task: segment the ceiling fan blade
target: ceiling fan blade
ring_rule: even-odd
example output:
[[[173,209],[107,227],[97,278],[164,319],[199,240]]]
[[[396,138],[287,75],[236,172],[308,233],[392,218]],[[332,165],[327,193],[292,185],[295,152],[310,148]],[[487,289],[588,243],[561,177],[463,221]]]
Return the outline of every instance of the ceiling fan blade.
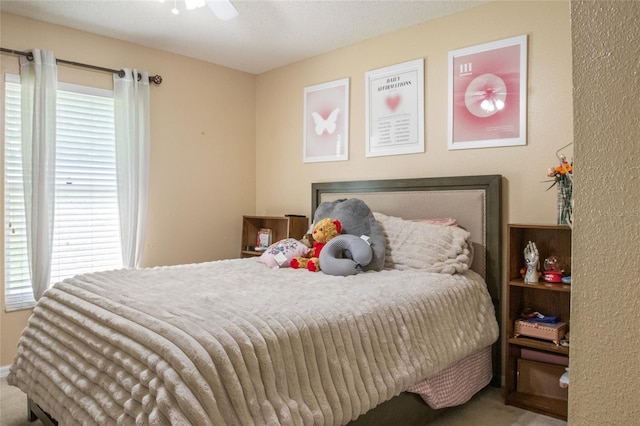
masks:
[[[238,16],[238,12],[229,0],[209,0],[205,2],[207,5],[220,20],[232,20]]]
[[[185,7],[187,10],[191,10],[205,6],[205,0],[185,0]]]

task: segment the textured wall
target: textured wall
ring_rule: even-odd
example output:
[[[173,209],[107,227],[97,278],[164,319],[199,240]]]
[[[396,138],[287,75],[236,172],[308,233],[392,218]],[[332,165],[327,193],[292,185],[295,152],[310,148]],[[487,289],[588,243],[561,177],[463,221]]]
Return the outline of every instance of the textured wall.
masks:
[[[571,342],[571,381],[569,399],[569,424],[574,425],[631,425],[640,422],[640,375],[638,325],[640,318],[640,281],[638,277],[638,242],[640,226],[640,102],[639,98],[640,78],[640,1],[573,1],[571,14],[573,51],[575,170],[575,223],[573,241],[573,270]]]

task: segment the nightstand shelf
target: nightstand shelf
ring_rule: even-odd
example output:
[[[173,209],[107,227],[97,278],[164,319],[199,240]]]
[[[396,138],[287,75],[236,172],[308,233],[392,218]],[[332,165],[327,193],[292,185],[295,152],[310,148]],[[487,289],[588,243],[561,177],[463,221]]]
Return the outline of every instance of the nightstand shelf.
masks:
[[[568,401],[566,400],[545,397],[515,391],[511,393],[507,396],[506,403],[512,405],[535,412],[553,417],[566,419],[568,408]]]
[[[509,281],[509,286],[518,286],[532,289],[531,288],[543,290],[556,291],[567,292],[571,292],[571,284],[555,283],[551,283],[541,282],[532,284],[528,283],[523,283],[525,282],[521,279],[517,280],[513,280]]]
[[[520,336],[518,337],[512,337],[508,339],[508,344],[512,345],[555,353],[569,356],[569,348],[564,346],[555,345],[555,343],[533,338]]]
[[[531,284],[523,282],[520,269],[525,265],[523,251],[529,241],[535,242],[539,252],[540,265],[544,266],[545,257],[556,256],[566,275],[571,275],[571,230],[568,226],[546,225],[526,225],[508,224],[507,310],[506,329],[505,403],[536,412],[567,420],[567,392],[559,387],[559,379],[564,369],[562,362],[568,363],[569,347],[558,345],[550,341],[524,336],[514,337],[515,322],[526,307],[545,314],[555,316],[562,322],[566,323],[568,332],[570,325],[570,309],[571,285],[562,283],[547,283],[543,281]]]
[[[308,221],[307,217],[301,216],[255,216],[245,215],[242,219],[242,237],[240,255],[242,258],[259,256],[264,252],[254,249],[257,243],[258,232],[262,229],[267,229],[271,230],[271,244],[286,238],[301,239],[306,233],[308,229]]]

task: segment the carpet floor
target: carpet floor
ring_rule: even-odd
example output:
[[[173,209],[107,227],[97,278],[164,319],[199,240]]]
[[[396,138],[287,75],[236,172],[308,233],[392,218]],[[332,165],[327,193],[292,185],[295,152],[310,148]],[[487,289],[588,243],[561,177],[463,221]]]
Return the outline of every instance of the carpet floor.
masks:
[[[566,426],[566,422],[503,404],[501,389],[487,387],[465,405],[445,412],[429,425],[442,426]],[[31,423],[27,420],[27,407],[25,394],[17,388],[8,385],[4,377],[0,382],[0,426],[37,426],[43,424],[39,421]]]

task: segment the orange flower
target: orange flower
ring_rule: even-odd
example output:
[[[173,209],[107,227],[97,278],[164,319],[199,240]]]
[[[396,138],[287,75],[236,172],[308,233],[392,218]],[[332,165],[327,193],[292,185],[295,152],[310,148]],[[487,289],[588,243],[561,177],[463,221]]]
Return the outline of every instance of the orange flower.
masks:
[[[568,162],[563,162],[563,164],[555,168],[555,171],[559,174],[564,175],[567,173],[572,173],[572,168],[571,164],[567,163]]]
[[[560,165],[555,167],[550,167],[546,173],[547,177],[553,178],[551,186],[547,189],[549,189],[558,183],[563,183],[570,181],[572,176],[573,168],[571,164],[565,160],[566,158],[563,154],[560,158]]]

